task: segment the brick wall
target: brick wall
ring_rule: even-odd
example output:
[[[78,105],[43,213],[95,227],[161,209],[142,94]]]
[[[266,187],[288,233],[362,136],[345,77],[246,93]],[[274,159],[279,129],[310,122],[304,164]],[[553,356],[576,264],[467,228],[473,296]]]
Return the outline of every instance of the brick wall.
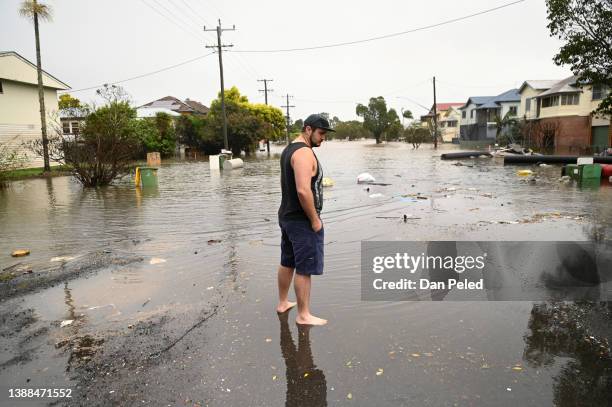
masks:
[[[558,128],[555,139],[555,154],[579,154],[587,152],[591,146],[591,120],[590,116],[566,116],[564,117],[546,118],[540,120],[540,125],[545,127],[548,124],[554,125],[558,122]],[[542,133],[536,136],[541,139]]]

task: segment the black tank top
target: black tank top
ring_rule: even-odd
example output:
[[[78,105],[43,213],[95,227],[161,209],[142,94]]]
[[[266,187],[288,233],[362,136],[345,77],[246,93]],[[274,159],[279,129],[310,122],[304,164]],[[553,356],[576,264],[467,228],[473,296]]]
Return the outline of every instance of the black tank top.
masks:
[[[298,197],[295,179],[295,174],[291,163],[291,159],[294,152],[301,148],[309,148],[308,145],[302,142],[296,142],[288,145],[282,152],[280,161],[281,169],[281,184],[282,198],[280,207],[278,213],[279,220],[304,219],[309,220],[301,205]],[[323,203],[322,186],[323,171],[317,157],[315,156],[317,163],[317,172],[311,179],[311,188],[313,195],[315,208],[318,214],[321,212]]]

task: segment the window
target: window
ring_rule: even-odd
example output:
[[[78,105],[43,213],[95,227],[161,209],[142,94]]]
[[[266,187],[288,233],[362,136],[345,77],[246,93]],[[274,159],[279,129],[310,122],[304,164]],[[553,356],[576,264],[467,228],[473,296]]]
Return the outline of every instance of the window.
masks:
[[[517,107],[515,106],[510,106],[509,109],[509,114],[512,116],[516,116],[517,114]]]
[[[73,134],[78,135],[79,133],[79,123],[75,121],[76,122],[71,122],[72,135]]]
[[[70,122],[64,121],[63,123],[62,121],[62,126],[63,134],[70,134]]]
[[[578,105],[579,103],[579,94],[577,93],[574,93],[570,94],[563,94],[561,97],[561,105]]]
[[[559,97],[557,96],[551,96],[547,97],[544,97],[542,100],[542,108],[545,108],[559,105]]]
[[[457,127],[457,121],[448,121],[447,123],[447,127],[449,127],[453,128]]]
[[[527,112],[531,110],[531,98],[527,98],[525,102],[525,111]]]
[[[0,94],[4,93],[3,92],[2,81],[0,81]]]
[[[466,111],[464,111],[466,110],[462,111],[462,118],[465,119],[466,117]]]
[[[610,93],[610,89],[605,85],[594,85],[592,89],[592,100],[600,100],[605,98]],[[0,87],[0,94],[1,92],[1,85]]]
[[[473,118],[474,116],[474,110],[471,110],[470,113],[470,118]]]

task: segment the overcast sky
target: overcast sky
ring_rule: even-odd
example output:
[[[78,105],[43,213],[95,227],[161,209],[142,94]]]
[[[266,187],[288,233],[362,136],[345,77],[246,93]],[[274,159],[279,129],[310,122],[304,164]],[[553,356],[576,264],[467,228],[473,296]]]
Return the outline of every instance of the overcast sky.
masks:
[[[234,44],[233,50],[263,50],[308,47],[356,40],[404,31],[460,17],[509,3],[511,0],[353,1],[209,0],[45,0],[53,9],[53,20],[40,25],[43,68],[76,90],[141,75],[195,58],[210,52],[204,45],[216,43],[216,34],[202,31],[202,25],[214,28],[219,17],[224,27],[236,26],[236,31],[223,32],[223,43]],[[291,119],[303,118],[313,112],[327,112],[344,120],[354,119],[356,102],[366,103],[370,97],[383,95],[391,107],[409,109],[418,116],[433,102],[431,78],[437,76],[438,102],[463,102],[470,96],[496,95],[519,85],[526,79],[562,79],[570,74],[569,69],[555,66],[551,59],[562,44],[548,34],[544,0],[527,0],[506,8],[458,22],[387,39],[348,46],[308,51],[273,53],[223,53],[226,89],[234,85],[253,102],[263,102],[263,84],[256,79],[272,79],[269,103],[278,106],[285,105],[283,95],[293,94]],[[208,106],[219,90],[219,57],[215,54],[179,67],[122,84],[138,105],[169,95],[197,100]],[[35,63],[34,31],[32,24],[18,15],[20,0],[0,0],[0,51],[14,50]],[[83,101],[92,101],[96,94],[92,90],[72,93]]]

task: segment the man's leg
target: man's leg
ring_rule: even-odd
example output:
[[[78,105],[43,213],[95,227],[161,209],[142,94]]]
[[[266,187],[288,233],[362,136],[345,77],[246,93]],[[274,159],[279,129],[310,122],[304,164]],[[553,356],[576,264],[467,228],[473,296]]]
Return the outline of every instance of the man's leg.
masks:
[[[279,303],[277,307],[277,312],[281,313],[285,312],[296,305],[296,302],[288,302],[288,293],[291,282],[293,278],[294,269],[280,265],[278,269],[278,283],[279,299]]]
[[[299,324],[316,325],[323,325],[327,323],[327,320],[313,316],[310,312],[309,304],[310,302],[311,276],[307,275],[303,275],[296,273],[295,277],[294,286],[296,294],[298,307],[298,315],[295,321]]]

